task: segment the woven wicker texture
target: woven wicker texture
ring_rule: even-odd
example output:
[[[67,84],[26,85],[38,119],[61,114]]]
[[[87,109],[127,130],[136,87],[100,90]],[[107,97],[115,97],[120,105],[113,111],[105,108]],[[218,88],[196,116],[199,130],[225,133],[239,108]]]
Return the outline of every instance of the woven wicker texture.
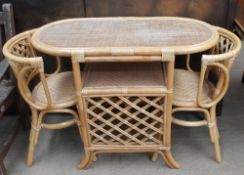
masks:
[[[177,19],[171,20],[164,20],[156,19],[146,20],[126,19],[122,19],[106,20],[83,20],[68,22],[60,23],[59,25],[55,25],[51,26],[40,34],[40,40],[45,43],[57,47],[71,48],[74,47],[129,47],[137,46],[148,47],[175,45],[192,45],[200,43],[211,37],[212,33],[210,30],[203,25],[191,25],[194,23],[191,21],[186,21],[179,23]],[[56,31],[58,34],[53,35]]]
[[[86,110],[88,114],[89,134],[91,134],[91,142],[93,146],[96,145],[128,145],[162,145],[163,126],[164,110],[164,97],[141,97],[135,96],[133,97],[97,97],[85,98],[86,104]]]
[[[194,72],[190,72],[186,70],[180,69],[176,69],[175,72],[174,84],[173,101],[173,105],[182,106],[197,106],[197,94],[199,85],[200,77],[199,73]],[[211,100],[210,97],[212,97],[213,93],[213,87],[212,83],[207,80],[205,80],[201,98],[202,101],[206,102]]]
[[[75,104],[76,100],[75,91],[73,81],[73,76],[72,72],[64,72],[51,76],[48,78],[47,79],[48,88],[50,93],[52,104],[59,107],[66,106],[63,104],[67,103],[71,103]],[[47,106],[47,100],[46,96],[42,83],[39,83],[34,89],[32,95],[33,99],[35,104],[42,106]]]
[[[84,89],[87,90],[94,88],[96,89],[101,88],[101,89],[112,88],[118,89],[121,88],[130,88],[145,87],[149,88],[151,87],[155,88],[156,87],[160,88],[161,87],[165,88],[165,82],[162,67],[160,63],[154,63],[151,62],[147,63],[95,63],[87,64],[85,76]]]
[[[35,48],[42,51],[60,55],[66,53],[67,56],[71,49],[77,48],[82,49],[88,49],[89,52],[99,53],[105,51],[101,48],[131,48],[135,49],[146,48],[150,50],[153,48],[172,47],[177,47],[176,51],[183,52],[182,48],[186,47],[193,52],[200,50],[205,50],[211,47],[217,43],[217,33],[215,29],[206,23],[196,20],[184,18],[168,17],[136,17],[127,18],[102,18],[74,19],[58,21],[42,27],[32,36],[32,42]]]

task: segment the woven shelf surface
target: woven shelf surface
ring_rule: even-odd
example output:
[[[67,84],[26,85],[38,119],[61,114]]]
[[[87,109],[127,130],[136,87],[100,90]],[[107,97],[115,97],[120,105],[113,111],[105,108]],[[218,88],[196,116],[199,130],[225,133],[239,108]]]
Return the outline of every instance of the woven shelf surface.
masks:
[[[165,89],[165,81],[163,71],[161,63],[155,62],[150,62],[146,63],[91,63],[87,64],[85,71],[85,75],[84,90],[88,91],[94,89],[105,90],[109,88],[112,89],[135,88],[161,88]]]

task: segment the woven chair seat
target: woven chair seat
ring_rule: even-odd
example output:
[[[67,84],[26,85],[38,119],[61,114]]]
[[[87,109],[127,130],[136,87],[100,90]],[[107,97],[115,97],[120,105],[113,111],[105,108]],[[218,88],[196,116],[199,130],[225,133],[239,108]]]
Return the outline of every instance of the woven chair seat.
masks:
[[[133,92],[137,91],[139,94],[142,88],[144,92],[147,91],[150,93],[155,93],[166,92],[165,80],[163,75],[161,63],[155,62],[150,63],[96,63],[88,64],[85,71],[85,81],[83,91],[88,94],[93,94],[97,92],[101,94],[105,93],[109,90],[112,93],[125,93],[126,89],[126,93],[133,89]]]
[[[175,71],[174,84],[174,92],[173,105],[185,107],[193,107],[197,106],[197,95],[200,77],[199,73],[197,72],[191,72],[186,70],[180,69],[176,69]],[[205,80],[202,93],[201,100],[205,102],[211,101],[211,98],[213,93],[214,88],[213,84],[209,81]]]
[[[70,107],[68,106],[74,105],[76,101],[76,97],[75,92],[73,81],[73,76],[72,72],[63,72],[51,76],[47,78],[47,82],[50,93],[52,104],[52,106],[54,106],[57,108]],[[46,106],[47,105],[47,101],[44,89],[41,83],[38,83],[34,89],[32,95],[35,104],[42,106]]]

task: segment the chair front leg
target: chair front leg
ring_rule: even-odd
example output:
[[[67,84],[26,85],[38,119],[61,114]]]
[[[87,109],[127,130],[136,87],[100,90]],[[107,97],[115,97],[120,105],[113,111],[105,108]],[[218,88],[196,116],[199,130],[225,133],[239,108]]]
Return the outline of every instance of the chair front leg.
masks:
[[[29,139],[29,146],[28,150],[27,165],[30,166],[31,166],[33,161],[33,157],[35,149],[35,142],[37,133],[39,132],[37,122],[38,124],[38,111],[32,108],[31,111],[32,115],[32,119],[31,124],[32,122],[31,129]]]
[[[215,157],[217,162],[221,162],[222,160],[220,145],[219,140],[219,133],[217,125],[216,116],[216,106],[214,106],[210,108],[210,117],[212,125],[213,131],[213,138],[214,142],[213,145],[214,143]]]

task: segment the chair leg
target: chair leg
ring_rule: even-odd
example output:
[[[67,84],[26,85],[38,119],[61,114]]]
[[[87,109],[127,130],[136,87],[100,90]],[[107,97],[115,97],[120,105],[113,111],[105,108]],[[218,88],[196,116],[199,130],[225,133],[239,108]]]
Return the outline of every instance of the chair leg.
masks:
[[[222,160],[221,151],[219,141],[219,133],[217,125],[216,116],[216,107],[215,106],[213,107],[210,108],[210,113],[211,123],[214,125],[212,126],[213,132],[214,146],[215,154],[215,158],[217,162],[221,162]]]
[[[154,161],[156,161],[158,158],[158,153],[153,153],[152,156],[151,160]]]
[[[41,112],[38,117],[37,123],[36,128],[37,126],[37,130],[34,143],[35,143],[35,146],[38,142],[38,141],[40,133],[41,126],[43,119],[45,115],[45,114],[44,112],[42,116]]]
[[[208,126],[210,138],[211,142],[214,143],[214,133],[213,126],[210,124],[212,123],[209,111],[207,110],[203,110],[204,115],[206,119]]]
[[[39,133],[37,124],[38,118],[38,113],[35,109],[31,109],[32,115],[32,124],[30,133],[29,142],[29,146],[27,160],[27,165],[30,166],[32,165],[34,152],[35,150],[35,145],[36,135],[38,131]]]

